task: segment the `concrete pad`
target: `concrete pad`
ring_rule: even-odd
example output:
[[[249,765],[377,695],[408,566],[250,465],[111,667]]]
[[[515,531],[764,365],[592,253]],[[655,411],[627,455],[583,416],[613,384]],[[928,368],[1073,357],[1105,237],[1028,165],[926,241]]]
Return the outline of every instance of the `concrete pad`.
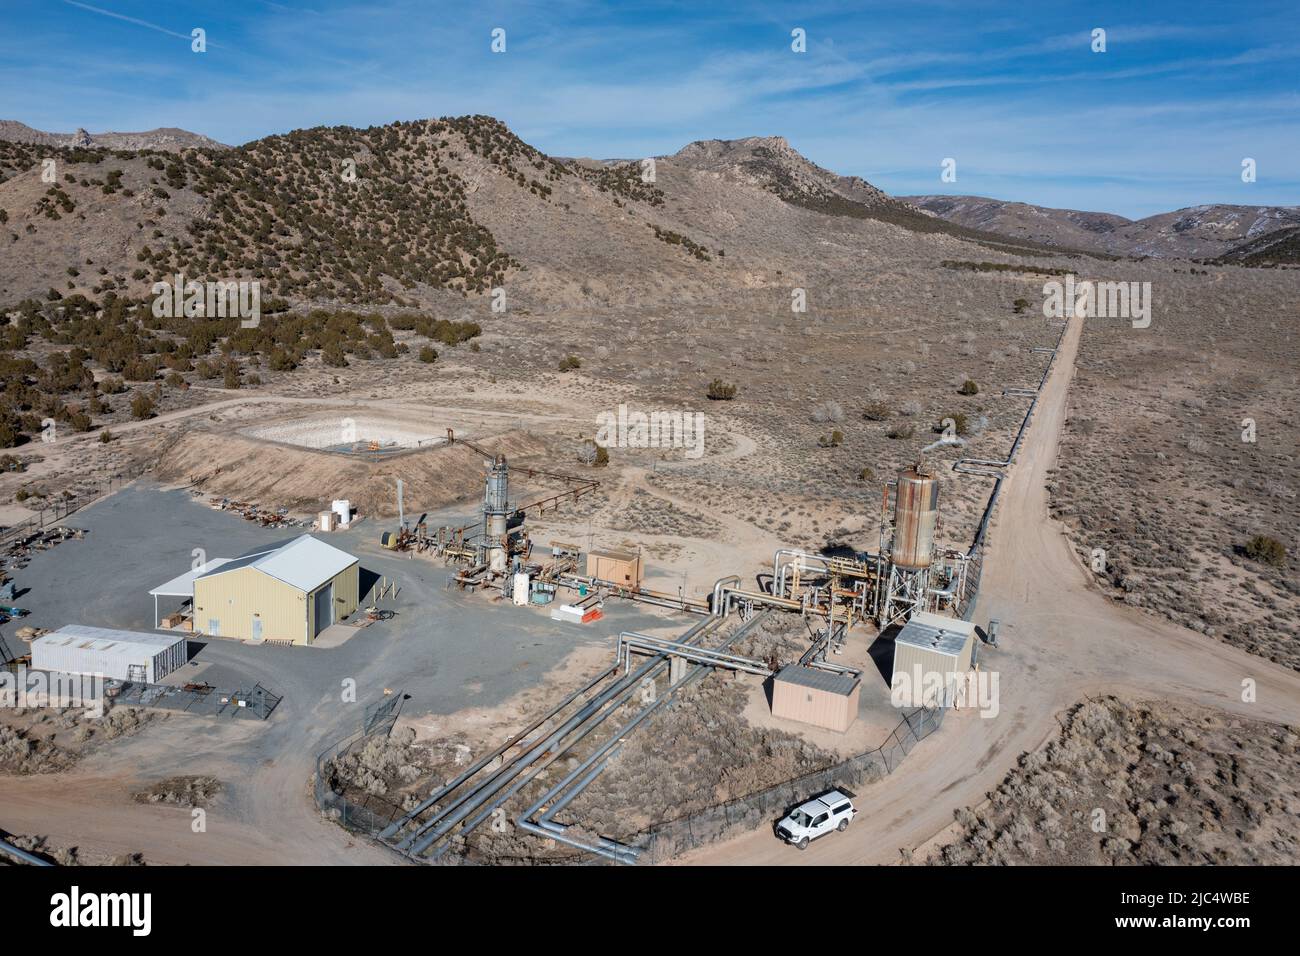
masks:
[[[337,623],[326,628],[318,634],[312,643],[306,646],[311,648],[330,649],[341,646],[363,629],[351,623]],[[358,614],[364,621],[364,610],[359,610]]]

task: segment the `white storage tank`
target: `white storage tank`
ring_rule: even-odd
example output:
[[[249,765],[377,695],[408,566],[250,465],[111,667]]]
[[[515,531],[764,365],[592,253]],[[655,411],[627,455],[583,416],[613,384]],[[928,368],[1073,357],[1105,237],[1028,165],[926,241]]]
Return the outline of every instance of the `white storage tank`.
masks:
[[[516,572],[513,579],[512,601],[517,606],[526,606],[529,604],[530,582],[530,576],[525,572]]]
[[[31,647],[33,669],[77,674],[100,675],[110,679],[156,683],[184,664],[187,656],[187,641],[184,635],[165,635],[77,625],[66,625],[33,641]]]
[[[338,526],[345,528],[349,526],[351,519],[351,511],[350,500],[346,499],[341,499],[332,501],[332,510],[338,517]]]

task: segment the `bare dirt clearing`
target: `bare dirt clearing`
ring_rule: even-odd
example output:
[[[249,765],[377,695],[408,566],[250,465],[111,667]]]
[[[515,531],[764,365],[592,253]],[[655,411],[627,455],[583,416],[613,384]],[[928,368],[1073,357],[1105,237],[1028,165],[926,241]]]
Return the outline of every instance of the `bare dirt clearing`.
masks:
[[[154,475],[161,481],[187,486],[210,496],[222,496],[310,513],[326,508],[333,498],[347,498],[362,516],[396,515],[396,479],[403,479],[409,506],[433,511],[475,499],[481,490],[484,457],[465,445],[442,445],[415,451],[395,458],[371,461],[332,452],[300,448],[214,431],[195,430],[187,432],[167,453]],[[522,464],[539,460],[546,444],[524,433],[514,431],[479,439],[486,450],[503,453]]]

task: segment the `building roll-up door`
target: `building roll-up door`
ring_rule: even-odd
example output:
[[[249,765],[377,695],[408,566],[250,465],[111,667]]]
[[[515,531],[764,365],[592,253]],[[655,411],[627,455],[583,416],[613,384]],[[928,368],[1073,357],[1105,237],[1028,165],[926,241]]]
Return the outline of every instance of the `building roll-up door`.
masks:
[[[315,633],[313,637],[317,635],[326,628],[333,624],[333,611],[334,607],[333,594],[333,581],[315,593]]]

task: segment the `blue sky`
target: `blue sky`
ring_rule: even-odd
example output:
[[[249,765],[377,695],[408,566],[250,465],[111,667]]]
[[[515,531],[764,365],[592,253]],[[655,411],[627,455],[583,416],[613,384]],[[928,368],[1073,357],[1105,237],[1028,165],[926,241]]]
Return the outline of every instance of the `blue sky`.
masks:
[[[1300,204],[1300,5],[1295,0],[1203,3],[1158,0],[1090,3],[899,0],[893,3],[594,3],[545,0],[528,3],[442,3],[431,0],[226,0],[222,2],[106,0],[0,0],[0,116],[54,131],[184,127],[232,144],[299,127],[342,124],[361,126],[449,114],[488,113],[505,121],[523,138],[549,154],[631,158],[672,152],[693,139],[778,134],[823,167],[862,177],[894,194],[959,193],[1140,216],[1201,203]],[[190,32],[206,29],[208,52],[191,52]],[[494,27],[506,30],[506,53],[489,50]],[[957,161],[957,182],[940,182],[941,162]],[[1244,157],[1256,159],[1258,180],[1241,182]],[[1093,28],[1106,29],[1106,53],[1091,51]],[[790,50],[794,28],[806,30],[807,52]]]

